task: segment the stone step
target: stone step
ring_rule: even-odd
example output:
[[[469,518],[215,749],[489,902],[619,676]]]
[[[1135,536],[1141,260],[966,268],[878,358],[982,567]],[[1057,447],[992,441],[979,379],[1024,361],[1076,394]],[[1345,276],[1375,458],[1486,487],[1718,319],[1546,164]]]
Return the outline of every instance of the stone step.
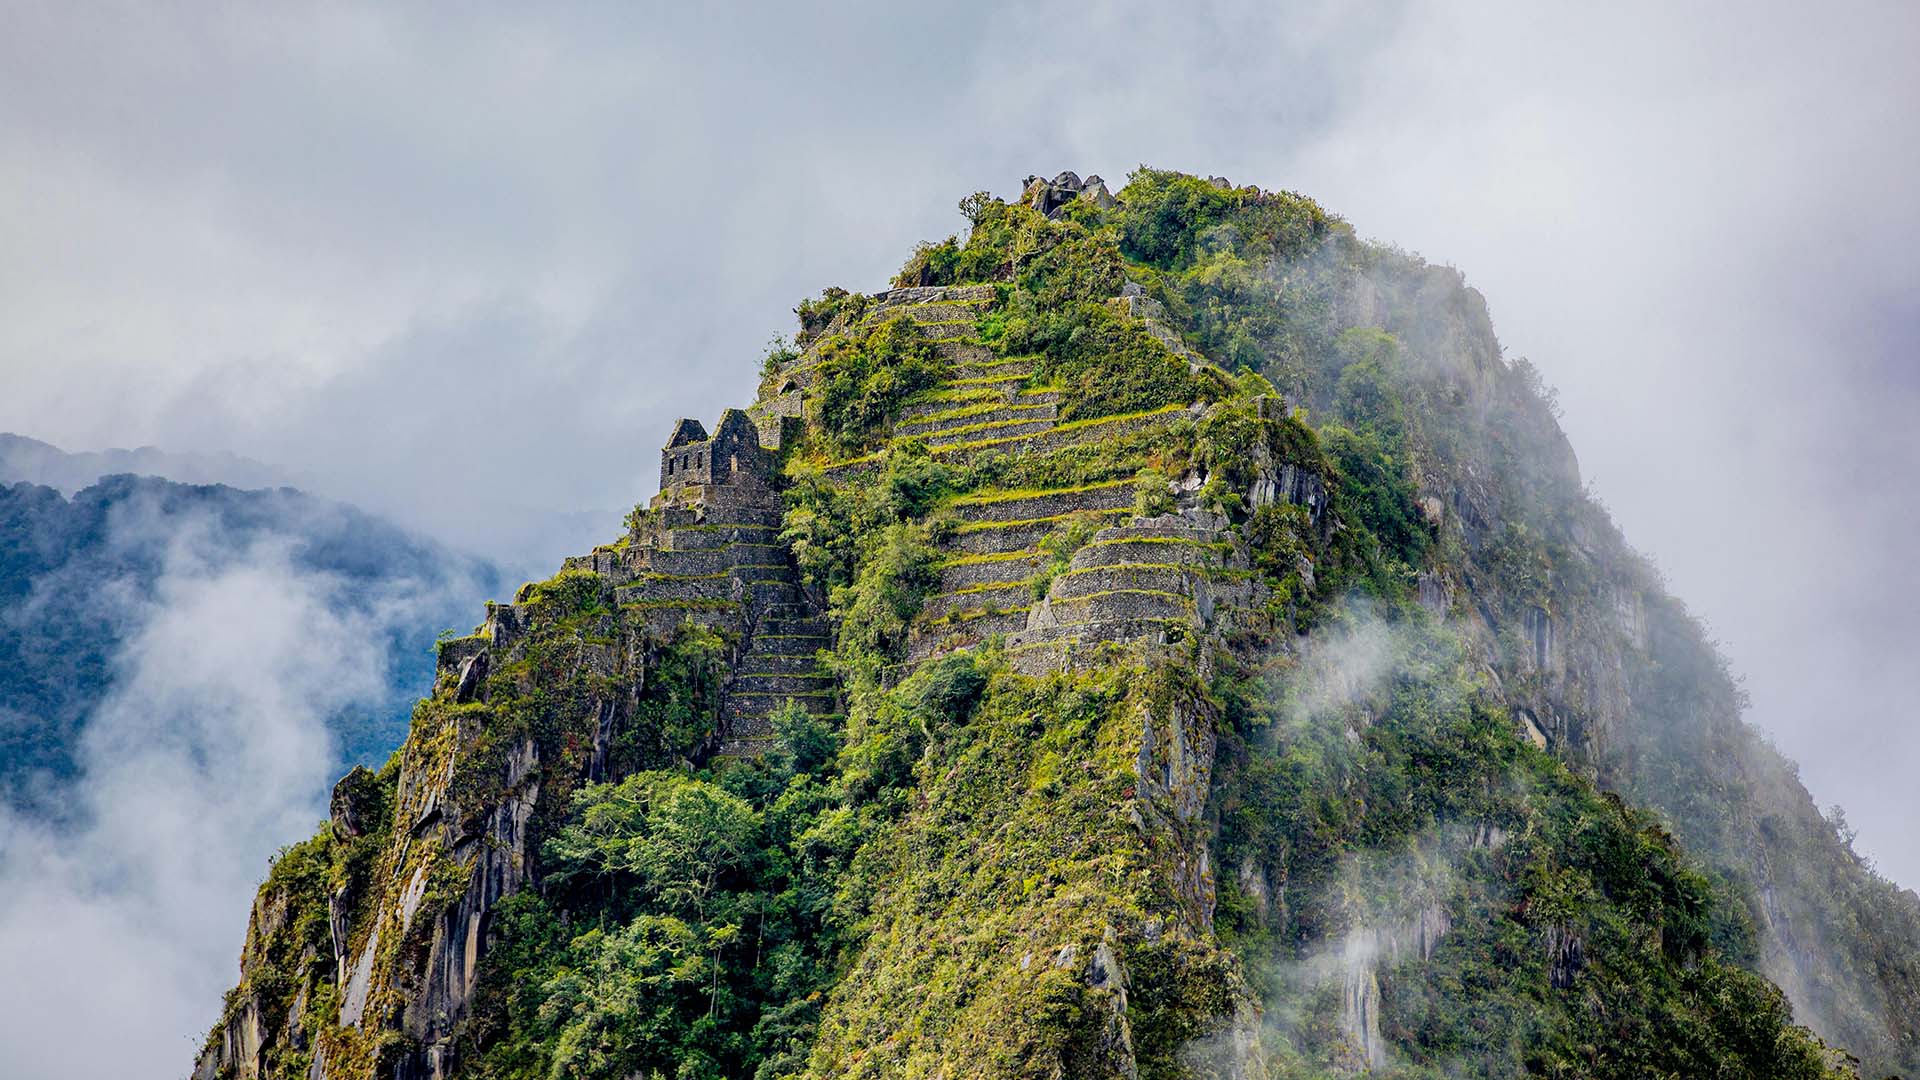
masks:
[[[1170,406],[1149,412],[1063,423],[1046,431],[972,441],[936,450],[936,455],[946,462],[966,462],[983,453],[1010,454],[1044,454],[1076,446],[1100,443],[1118,436],[1130,435],[1165,427],[1186,413],[1184,406]]]
[[[961,368],[989,363],[997,357],[992,349],[973,338],[937,338],[934,343],[936,352],[952,365]]]
[[[755,759],[763,757],[778,746],[779,740],[770,734],[762,735],[738,735],[729,733],[716,755],[720,759]]]
[[[932,657],[979,644],[995,634],[1010,634],[1020,631],[1027,625],[1028,610],[1022,608],[1001,611],[973,613],[934,625],[917,628],[908,644],[907,663],[916,664]]]
[[[861,329],[869,329],[896,317],[904,317],[920,325],[951,323],[965,323],[972,326],[990,305],[979,301],[938,300],[918,303],[881,303],[865,313],[857,325]]]
[[[764,718],[779,710],[790,700],[802,706],[810,713],[818,715],[835,711],[838,695],[832,690],[808,692],[767,692],[733,693],[728,695],[727,718],[735,723],[744,718]]]
[[[962,341],[970,343],[977,342],[977,323],[970,320],[966,322],[937,322],[920,324],[920,332],[929,339],[936,341]]]
[[[762,621],[757,636],[780,638],[797,636],[826,637],[830,634],[830,626],[828,620],[819,616],[793,617],[773,617],[769,616]]]
[[[910,421],[904,421],[895,426],[895,434],[903,436],[918,436],[935,435],[974,425],[1028,421],[1056,421],[1057,407],[1050,403],[1011,404],[997,401],[957,405],[947,410],[928,413]]]
[[[1228,548],[1224,543],[1154,535],[1136,535],[1128,526],[1104,531],[1074,553],[1073,569],[1136,563],[1169,564],[1201,568],[1225,565]]]
[[[957,592],[937,594],[925,603],[919,616],[921,621],[930,623],[945,619],[962,616],[967,612],[1002,610],[1029,606],[1034,599],[1031,585],[1026,580],[1008,583],[984,585]]]
[[[1005,384],[990,386],[971,385],[957,390],[943,389],[918,395],[902,408],[898,421],[903,424],[917,421],[967,406],[1010,404]]]
[[[1107,520],[1132,514],[1131,507],[1124,510],[1093,511],[1024,520],[972,522],[961,526],[947,543],[948,548],[957,553],[967,555],[1002,554],[1027,550],[1056,529],[1067,527],[1080,518]]]
[[[736,599],[736,579],[729,571],[704,575],[672,575],[653,573],[639,575],[632,584],[617,588],[615,592],[616,603],[623,604],[653,601],[716,601]]]
[[[1102,444],[1116,437],[1142,434],[1165,428],[1187,413],[1187,407],[1174,405],[1142,413],[1066,422],[1043,431],[979,439],[933,447],[932,454],[946,463],[967,463],[984,454],[1015,455],[1044,455],[1078,446]],[[880,467],[883,454],[871,453],[825,466],[824,472],[828,477],[839,480],[872,472]]]
[[[752,650],[762,656],[803,656],[811,658],[821,649],[831,648],[832,640],[824,635],[771,635],[762,633],[755,636]]]
[[[1062,599],[1083,597],[1101,593],[1138,591],[1187,596],[1193,595],[1194,578],[1200,571],[1176,565],[1138,564],[1114,564],[1080,569],[1071,569],[1057,576],[1052,583],[1050,594],[1057,602]]]
[[[1108,650],[1115,645],[1135,647],[1162,647],[1175,644],[1185,636],[1170,631],[1176,624],[1162,620],[1108,622],[1084,627],[1052,627],[1019,632],[1007,636],[1006,655],[1012,670],[1031,677],[1041,677],[1056,671],[1084,670],[1113,662]]]
[[[798,587],[793,581],[791,567],[734,567],[727,570],[708,574],[669,574],[654,572],[637,575],[633,583],[615,589],[616,602],[622,604],[651,601],[717,601],[750,598],[757,607],[795,602],[799,597]]]
[[[976,492],[956,499],[947,505],[971,522],[1034,520],[1081,512],[1130,509],[1135,503],[1134,480],[1122,480],[1072,488],[1026,491]]]
[[[758,758],[778,746],[779,740],[771,728],[770,713],[765,716],[746,717],[737,722],[729,724],[718,755],[723,758]],[[835,724],[844,722],[844,715],[836,712],[814,714],[820,719]]]
[[[1067,422],[1042,431],[986,438],[931,447],[933,456],[946,463],[968,464],[982,455],[1045,455],[1079,446],[1104,444],[1116,437],[1145,434],[1166,427],[1188,413],[1186,406],[1172,405],[1148,412]],[[884,453],[874,452],[828,464],[822,470],[826,477],[839,482],[872,472],[882,467]]]
[[[820,669],[815,648],[804,651],[764,651],[755,643],[741,659],[736,671],[738,675],[774,675],[829,674]],[[827,644],[821,638],[822,645]]]
[[[658,510],[664,527],[676,530],[686,528],[721,531],[744,526],[772,527],[777,529],[782,523],[783,511],[776,506],[730,505],[723,507],[694,508],[671,506]]]
[[[967,424],[947,429],[936,435],[927,436],[925,440],[929,449],[937,450],[961,446],[985,440],[996,440],[1014,436],[1031,435],[1049,431],[1055,427],[1055,421],[1050,417],[1042,419]]]
[[[1009,656],[1018,656],[1046,646],[1085,648],[1107,643],[1132,643],[1165,644],[1179,635],[1169,633],[1169,628],[1178,626],[1181,620],[1120,618],[1084,623],[1046,625],[1011,633],[1006,637]]]
[[[799,597],[798,586],[789,581],[762,580],[748,582],[748,588],[752,595],[756,607],[764,607],[776,604],[793,602]]]
[[[1038,554],[1024,551],[1007,558],[973,559],[949,564],[939,568],[940,593],[955,593],[965,589],[984,585],[1028,582],[1037,574],[1042,561]]]
[[[1186,516],[1168,514],[1156,518],[1130,522],[1123,528],[1114,530],[1110,535],[1096,536],[1095,540],[1128,538],[1139,539],[1160,539],[1207,543],[1218,541],[1221,536],[1221,530],[1196,523]]]
[[[729,526],[699,526],[677,527],[664,530],[662,550],[688,551],[717,549],[740,543],[765,544],[777,544],[779,530],[777,526],[764,525],[734,524]]]
[[[886,290],[872,294],[874,300],[881,305],[921,304],[946,302],[991,303],[997,299],[997,288],[991,284],[969,284],[971,285],[909,286]]]
[[[809,694],[834,690],[835,682],[832,676],[824,673],[764,673],[743,671],[736,674],[729,693],[735,695],[792,694]]]
[[[1068,628],[1106,622],[1122,622],[1148,620],[1195,620],[1198,612],[1191,596],[1152,590],[1115,589],[1050,601],[1051,625]]]
[[[812,606],[804,601],[778,605],[764,609],[761,613],[764,622],[788,622],[814,620],[823,618]]]
[[[715,573],[737,568],[775,566],[786,567],[786,549],[783,545],[762,543],[735,543],[726,546],[687,550],[647,550],[640,553],[639,564],[635,569],[636,573],[654,572],[681,575],[694,575]]]

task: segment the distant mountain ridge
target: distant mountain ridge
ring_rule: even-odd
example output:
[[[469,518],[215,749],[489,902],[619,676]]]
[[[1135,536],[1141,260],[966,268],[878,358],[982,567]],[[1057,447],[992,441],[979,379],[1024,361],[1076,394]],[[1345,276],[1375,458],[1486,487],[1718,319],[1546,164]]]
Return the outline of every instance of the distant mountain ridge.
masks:
[[[391,633],[391,700],[365,715],[335,717],[334,732],[343,761],[381,760],[403,736],[411,699],[431,683],[435,631],[456,621],[465,605],[499,587],[499,570],[485,561],[457,553],[357,509],[287,488],[245,490],[220,484],[196,485],[153,476],[111,475],[86,483],[69,497],[54,485],[26,482],[6,469],[21,467],[49,480],[72,482],[104,462],[139,462],[155,467],[244,465],[266,473],[269,468],[237,458],[201,458],[142,451],[71,455],[33,440],[8,435],[0,445],[0,504],[0,797],[13,801],[56,790],[76,773],[77,750],[88,716],[115,683],[117,655],[131,637],[179,545],[191,542],[197,559],[217,566],[248,558],[262,543],[285,547],[290,567],[336,581],[341,604],[369,611],[399,590],[429,600]]]
[[[54,488],[70,495],[107,475],[130,474],[161,477],[184,484],[224,484],[236,488],[253,489],[295,486],[291,475],[279,468],[231,453],[181,453],[150,446],[89,451],[68,451],[47,442],[14,433],[0,432],[0,483],[26,482]]]

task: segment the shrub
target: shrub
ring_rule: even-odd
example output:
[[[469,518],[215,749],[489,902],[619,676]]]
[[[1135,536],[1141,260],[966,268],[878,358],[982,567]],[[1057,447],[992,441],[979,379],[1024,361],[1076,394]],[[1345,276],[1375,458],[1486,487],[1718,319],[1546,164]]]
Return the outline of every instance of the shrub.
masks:
[[[909,396],[936,385],[946,375],[949,365],[919,327],[909,319],[896,316],[860,336],[837,336],[822,342],[817,400],[818,420],[829,439],[847,451],[871,447]]]
[[[1176,504],[1166,475],[1157,468],[1141,469],[1135,480],[1135,515],[1144,518],[1154,517],[1174,511]]]

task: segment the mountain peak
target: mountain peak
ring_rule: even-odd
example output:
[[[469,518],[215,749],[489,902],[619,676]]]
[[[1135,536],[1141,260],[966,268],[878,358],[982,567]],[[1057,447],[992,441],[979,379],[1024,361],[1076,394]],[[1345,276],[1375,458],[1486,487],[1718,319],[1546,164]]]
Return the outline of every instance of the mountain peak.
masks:
[[[1016,201],[968,196],[969,235],[920,245],[884,292],[831,289],[799,305],[795,347],[767,358],[757,399],[707,427],[684,419],[663,439],[660,494],[619,535],[488,610],[475,633],[441,642],[437,684],[387,768],[351,778],[331,824],[277,860],[255,906],[237,986],[195,1076],[1344,1076],[1392,1066],[1441,1074],[1854,1075],[1826,1038],[1882,1068],[1913,1067],[1920,910],[1844,852],[1784,763],[1741,721],[1738,693],[1698,627],[1585,492],[1535,371],[1502,358],[1483,300],[1456,273],[1365,242],[1308,198],[1144,168],[1115,194],[1097,177],[1029,178]]]

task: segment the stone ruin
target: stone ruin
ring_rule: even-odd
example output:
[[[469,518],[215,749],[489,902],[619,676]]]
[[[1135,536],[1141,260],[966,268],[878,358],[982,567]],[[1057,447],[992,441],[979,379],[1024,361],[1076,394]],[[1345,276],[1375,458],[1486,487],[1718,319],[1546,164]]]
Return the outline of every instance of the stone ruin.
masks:
[[[1058,217],[1067,205],[1077,199],[1087,201],[1102,209],[1110,209],[1118,204],[1099,175],[1090,175],[1084,181],[1072,171],[1063,171],[1050,180],[1035,176],[1028,176],[1023,185],[1022,201],[1050,218]]]
[[[681,418],[661,453],[660,492],[652,503],[656,506],[698,499],[711,488],[767,487],[775,468],[774,454],[762,446],[760,429],[744,410],[728,409],[711,437],[699,420]]]
[[[1077,200],[1086,200],[1102,210],[1118,206],[1118,201],[1109,191],[1103,179],[1095,174],[1083,179],[1070,170],[1061,172],[1050,180],[1036,175],[1029,175],[1024,182],[1020,202],[1031,206],[1049,218],[1058,218],[1067,205]],[[1234,187],[1226,177],[1209,175],[1207,182],[1217,189],[1230,190]]]

